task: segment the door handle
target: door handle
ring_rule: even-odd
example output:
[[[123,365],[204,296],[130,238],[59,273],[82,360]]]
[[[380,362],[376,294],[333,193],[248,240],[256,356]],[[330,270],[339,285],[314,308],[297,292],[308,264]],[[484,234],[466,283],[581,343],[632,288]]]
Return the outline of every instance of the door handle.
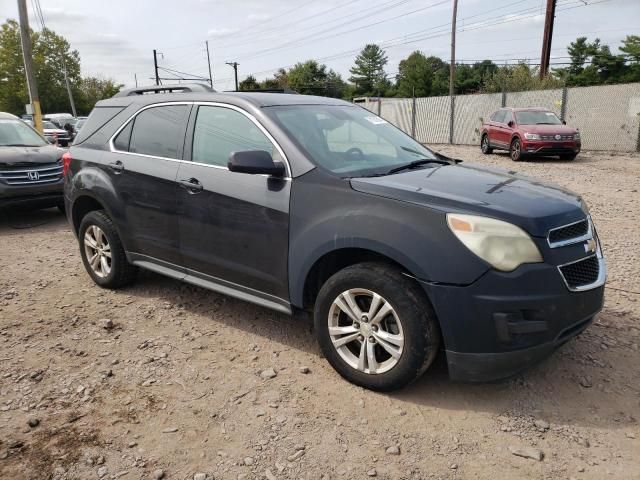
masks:
[[[122,162],[121,161],[117,161],[113,163],[109,163],[109,167],[116,173],[121,173],[123,170],[124,172],[124,166]]]
[[[193,194],[201,192],[203,190],[203,186],[198,180],[194,178],[188,179],[182,179],[177,182],[190,193]]]

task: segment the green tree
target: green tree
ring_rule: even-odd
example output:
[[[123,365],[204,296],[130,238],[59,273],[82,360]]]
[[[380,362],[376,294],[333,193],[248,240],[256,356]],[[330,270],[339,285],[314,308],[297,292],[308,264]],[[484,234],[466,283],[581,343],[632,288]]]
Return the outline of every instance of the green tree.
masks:
[[[286,69],[281,68],[275,73],[273,78],[264,80],[261,85],[261,88],[267,89],[290,88]]]
[[[539,69],[536,67],[532,68],[527,63],[517,63],[519,64],[505,66],[496,70],[494,74],[487,78],[484,83],[484,90],[488,92],[492,92],[496,93],[504,90],[510,92],[559,88],[563,87],[563,81],[556,77],[549,75],[542,79],[539,76]]]
[[[426,58],[427,62],[428,68],[432,73],[431,92],[431,96],[435,96],[448,95],[449,91],[449,83],[450,71],[449,64],[436,56],[430,56]]]
[[[76,105],[79,113],[88,113],[98,99],[109,97],[120,88],[113,81],[93,78],[82,79],[80,71],[80,58],[77,50],[72,50],[66,39],[49,29],[45,29],[39,32],[31,32],[34,69],[43,113],[71,112],[63,70],[65,65]],[[29,100],[25,76],[18,21],[10,19],[0,26],[0,110],[18,114],[24,113],[24,109]]]
[[[260,89],[260,85],[256,79],[253,75],[249,75],[243,80],[239,83],[239,90],[243,91],[247,91]]]
[[[640,81],[640,36],[634,35],[629,35],[622,41],[622,45],[619,49],[622,53],[626,55],[626,59],[628,64],[627,72],[623,76],[622,81],[627,82],[636,82]]]
[[[93,108],[96,102],[103,99],[110,98],[121,90],[125,85],[116,83],[112,80],[95,77],[85,77],[81,79],[79,86],[79,95],[75,97],[77,111],[79,115],[87,115]]]
[[[417,97],[425,97],[431,95],[431,86],[433,78],[433,73],[427,60],[426,56],[419,51],[414,51],[405,59],[400,61],[398,71],[396,88],[398,97],[410,97],[414,95]]]
[[[377,95],[379,91],[383,95],[390,85],[386,79],[386,75],[384,69],[387,63],[387,58],[384,50],[375,44],[367,44],[356,58],[354,66],[350,70],[351,76],[348,80],[356,85],[356,94],[367,96]]]

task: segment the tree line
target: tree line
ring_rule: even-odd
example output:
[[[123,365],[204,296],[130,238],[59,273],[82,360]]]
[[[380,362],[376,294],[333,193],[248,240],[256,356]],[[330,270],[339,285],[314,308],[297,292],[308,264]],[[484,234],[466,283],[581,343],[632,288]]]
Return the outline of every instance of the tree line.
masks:
[[[78,115],[87,115],[98,100],[111,97],[124,86],[109,79],[81,75],[79,54],[77,50],[72,50],[66,39],[49,29],[44,29],[39,32],[31,31],[34,70],[38,87],[42,113],[71,112],[65,81],[63,68],[65,64]],[[25,76],[18,22],[10,19],[0,26],[0,111],[12,113],[18,115],[25,113],[25,105],[30,102]]]
[[[399,62],[396,71],[390,74],[387,53],[377,44],[367,44],[356,57],[347,80],[334,70],[313,59],[298,63],[288,69],[281,68],[271,77],[260,82],[250,74],[239,85],[240,90],[273,89],[290,89],[299,93],[349,99],[360,96],[415,97],[449,95],[450,64],[435,56],[428,56],[420,51],[415,51]],[[520,91],[552,88],[634,82],[640,81],[640,36],[627,34],[617,54],[612,53],[610,47],[601,43],[599,39],[591,41],[586,37],[579,37],[567,47],[567,64],[554,69],[545,78],[539,79],[538,67],[524,62],[511,65],[499,65],[489,59],[471,64],[457,64],[454,89],[457,95],[483,92]],[[124,86],[109,79],[81,75],[79,52],[71,49],[65,38],[48,29],[39,32],[31,31],[34,67],[39,90],[42,112],[49,113],[70,111],[63,70],[65,62],[78,114],[87,115],[98,100],[111,97]],[[19,24],[14,20],[9,20],[0,26],[0,111],[21,114],[29,101],[20,40]]]
[[[251,74],[239,84],[240,90],[271,89],[290,89],[303,94],[311,94],[350,99],[357,96],[416,97],[449,95],[450,64],[436,56],[427,56],[420,51],[415,51],[399,62],[396,73],[387,75],[388,59],[383,48],[375,44],[368,44],[356,57],[347,82],[340,74],[313,59],[298,63],[288,70],[280,68],[272,77],[260,82]],[[599,38],[589,42],[588,37],[580,37],[570,44],[567,50],[568,60],[541,80],[538,67],[525,62],[509,65],[499,65],[489,59],[469,64],[457,64],[454,89],[456,94],[488,93],[556,88],[564,86],[582,86],[634,82],[640,81],[640,36],[628,35],[623,41],[618,54],[612,53],[609,46],[601,44]]]

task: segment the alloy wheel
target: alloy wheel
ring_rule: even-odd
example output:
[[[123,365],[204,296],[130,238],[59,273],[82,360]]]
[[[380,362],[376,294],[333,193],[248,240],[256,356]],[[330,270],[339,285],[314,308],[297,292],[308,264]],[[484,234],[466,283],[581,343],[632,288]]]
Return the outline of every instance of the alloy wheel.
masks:
[[[515,140],[512,145],[512,159],[517,161],[520,157],[521,153],[521,148],[519,140]]]
[[[353,368],[368,374],[382,374],[394,368],[402,356],[404,344],[404,337],[402,324],[396,312],[389,302],[377,293],[366,289],[349,289],[338,295],[333,302],[329,310],[328,321],[329,336],[334,347],[342,359]]]
[[[482,151],[486,153],[488,151],[489,147],[489,143],[488,136],[485,135],[483,138],[482,143]]]
[[[111,271],[112,260],[111,249],[107,238],[103,230],[99,227],[95,225],[91,225],[86,229],[83,241],[86,258],[91,269],[95,275],[101,278],[107,277]]]

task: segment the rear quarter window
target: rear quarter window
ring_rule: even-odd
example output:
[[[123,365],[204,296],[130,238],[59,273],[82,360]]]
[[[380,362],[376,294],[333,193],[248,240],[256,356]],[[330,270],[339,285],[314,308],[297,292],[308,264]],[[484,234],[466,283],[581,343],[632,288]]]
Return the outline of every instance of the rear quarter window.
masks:
[[[79,131],[73,143],[77,145],[85,141],[119,113],[124,109],[119,106],[115,107],[109,106],[107,107],[98,107],[94,108],[83,126],[82,130]]]

